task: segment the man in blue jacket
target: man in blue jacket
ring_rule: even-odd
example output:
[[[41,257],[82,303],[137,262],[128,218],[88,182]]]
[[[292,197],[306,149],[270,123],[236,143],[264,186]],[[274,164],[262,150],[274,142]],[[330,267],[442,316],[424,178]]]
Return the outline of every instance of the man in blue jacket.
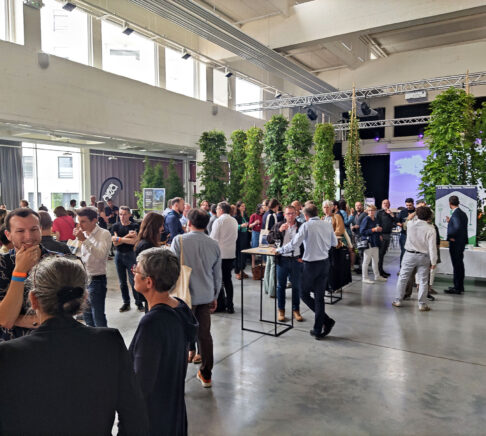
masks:
[[[449,205],[452,210],[452,214],[450,218],[448,216],[446,219],[448,223],[447,235],[447,239],[449,242],[449,251],[453,269],[453,281],[454,285],[443,292],[450,294],[460,294],[464,292],[464,280],[465,272],[463,259],[465,246],[468,241],[468,234],[467,230],[468,224],[468,219],[466,213],[459,208],[459,198],[454,195],[449,198]]]
[[[168,243],[170,244],[175,237],[180,234],[184,234],[184,230],[180,221],[184,208],[185,200],[179,197],[177,197],[171,200],[171,211],[167,215],[165,219],[165,231],[169,233]]]

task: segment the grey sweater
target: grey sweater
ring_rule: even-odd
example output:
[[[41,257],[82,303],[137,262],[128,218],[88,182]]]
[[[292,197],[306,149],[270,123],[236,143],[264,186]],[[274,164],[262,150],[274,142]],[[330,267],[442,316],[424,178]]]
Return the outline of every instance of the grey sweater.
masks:
[[[192,231],[192,232],[176,236],[172,242],[171,250],[180,258],[180,246],[182,237],[184,264],[192,268],[189,284],[192,302],[193,306],[209,303],[217,299],[221,285],[221,255],[218,243],[202,232]]]

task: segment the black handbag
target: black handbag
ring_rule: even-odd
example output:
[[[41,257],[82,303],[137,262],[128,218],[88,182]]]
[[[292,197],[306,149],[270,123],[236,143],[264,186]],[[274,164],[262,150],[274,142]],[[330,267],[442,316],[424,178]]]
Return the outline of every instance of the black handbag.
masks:
[[[363,250],[368,249],[369,247],[369,242],[368,237],[362,236],[357,241],[356,245],[358,249]]]

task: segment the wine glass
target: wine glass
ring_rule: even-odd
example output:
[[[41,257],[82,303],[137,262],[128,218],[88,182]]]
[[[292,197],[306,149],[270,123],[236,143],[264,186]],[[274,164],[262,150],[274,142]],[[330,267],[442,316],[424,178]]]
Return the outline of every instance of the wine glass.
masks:
[[[279,240],[275,240],[275,245],[276,249],[280,248],[281,244],[281,241]]]

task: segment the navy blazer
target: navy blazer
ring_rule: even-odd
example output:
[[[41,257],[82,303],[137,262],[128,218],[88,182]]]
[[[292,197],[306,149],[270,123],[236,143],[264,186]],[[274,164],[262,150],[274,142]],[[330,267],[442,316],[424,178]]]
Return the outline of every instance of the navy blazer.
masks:
[[[447,239],[449,242],[452,237],[454,239],[454,243],[460,246],[465,246],[468,242],[468,234],[467,230],[468,224],[468,219],[466,213],[458,207],[454,211],[451,216],[448,224],[447,233]]]

